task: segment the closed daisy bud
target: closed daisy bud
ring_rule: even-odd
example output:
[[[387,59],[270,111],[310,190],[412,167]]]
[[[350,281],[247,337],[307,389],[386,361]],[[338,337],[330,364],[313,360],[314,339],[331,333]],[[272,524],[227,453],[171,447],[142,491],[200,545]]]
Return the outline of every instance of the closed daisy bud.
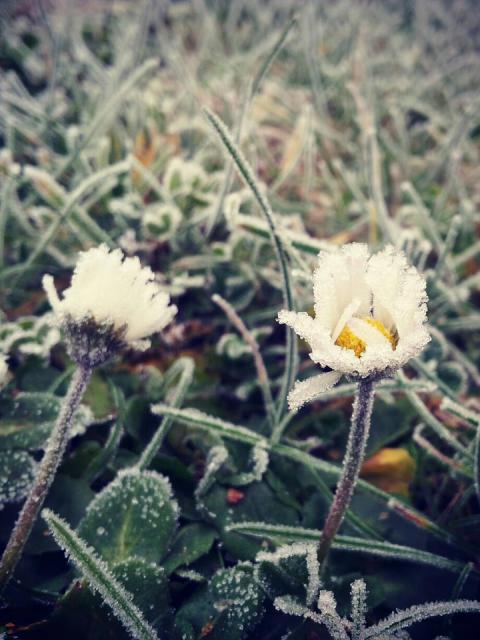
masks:
[[[312,361],[331,370],[302,382],[297,382],[289,397],[290,408],[296,409],[336,384],[344,374],[354,379],[389,375],[420,353],[430,339],[426,326],[427,300],[425,280],[414,267],[408,265],[404,254],[390,247],[370,257],[366,244],[351,243],[332,253],[320,252],[318,266],[313,276],[315,318],[303,313],[282,310],[278,317],[279,322],[292,327],[297,334],[310,344]]]
[[[142,266],[138,258],[125,258],[120,249],[110,251],[105,244],[81,253],[73,275],[70,287],[63,292],[63,298],[59,299],[52,276],[44,275],[43,286],[59,323],[65,331],[70,355],[77,363],[91,368],[102,363],[119,350],[128,347],[143,349],[149,346],[148,337],[166,326],[177,312],[177,308],[170,304],[169,295],[161,290],[154,281],[154,275],[150,268]]]

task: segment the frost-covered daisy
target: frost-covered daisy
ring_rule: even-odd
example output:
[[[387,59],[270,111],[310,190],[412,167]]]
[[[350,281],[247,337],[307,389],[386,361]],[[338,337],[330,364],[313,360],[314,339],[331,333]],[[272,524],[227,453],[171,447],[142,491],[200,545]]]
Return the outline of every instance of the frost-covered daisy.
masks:
[[[414,267],[409,266],[404,255],[390,246],[381,252],[370,256],[366,244],[351,243],[332,253],[320,252],[318,266],[313,276],[315,318],[308,314],[282,310],[278,317],[279,322],[289,326],[311,346],[311,360],[329,370],[305,381],[297,382],[289,396],[289,404],[292,409],[297,409],[323,392],[331,389],[344,374],[355,379],[390,374],[420,353],[430,338],[426,326],[427,298],[424,279]]]
[[[81,253],[74,271],[70,287],[63,292],[63,298],[59,299],[52,276],[44,276],[43,285],[58,321],[66,333],[71,355],[77,363],[94,366],[104,361],[117,350],[126,346],[143,349],[149,346],[148,337],[166,326],[177,312],[177,308],[170,304],[169,295],[161,290],[154,280],[154,274],[150,268],[142,266],[137,256],[125,258],[120,249],[111,251],[105,244]]]

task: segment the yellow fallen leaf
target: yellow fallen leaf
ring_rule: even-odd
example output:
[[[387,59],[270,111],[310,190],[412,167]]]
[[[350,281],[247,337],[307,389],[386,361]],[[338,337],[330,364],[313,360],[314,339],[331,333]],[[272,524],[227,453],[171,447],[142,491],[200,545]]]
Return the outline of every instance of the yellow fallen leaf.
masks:
[[[361,471],[361,476],[379,488],[389,493],[393,493],[408,496],[409,485],[413,479],[415,473],[416,465],[414,460],[407,450],[400,448],[383,448],[366,461],[363,465]]]

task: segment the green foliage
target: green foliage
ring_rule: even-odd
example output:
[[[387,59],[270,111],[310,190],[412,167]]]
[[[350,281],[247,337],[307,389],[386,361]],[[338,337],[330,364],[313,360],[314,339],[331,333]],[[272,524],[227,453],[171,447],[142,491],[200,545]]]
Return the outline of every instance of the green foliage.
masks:
[[[151,562],[159,562],[169,548],[177,522],[177,507],[172,497],[171,488],[167,480],[155,472],[124,471],[118,474],[117,478],[98,494],[90,504],[79,526],[79,534],[108,562],[114,564],[136,556]]]

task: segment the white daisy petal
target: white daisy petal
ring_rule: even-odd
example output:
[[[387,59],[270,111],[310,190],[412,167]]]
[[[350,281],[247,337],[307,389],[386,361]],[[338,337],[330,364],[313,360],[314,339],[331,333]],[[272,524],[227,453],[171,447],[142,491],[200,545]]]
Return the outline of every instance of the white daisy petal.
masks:
[[[125,257],[119,248],[111,252],[105,244],[80,254],[71,282],[71,286],[64,291],[62,299],[58,296],[51,276],[44,276],[43,285],[53,309],[60,321],[67,317],[80,321],[91,318],[100,326],[111,325],[115,331],[121,331],[125,342],[132,346],[148,344],[148,337],[154,333],[163,329],[172,319],[178,310],[174,305],[169,305],[170,299],[168,294],[162,291],[154,280],[154,274],[150,268],[142,266],[138,258]]]
[[[289,406],[291,410],[298,410],[299,408],[335,386],[341,378],[342,374],[335,371],[322,373],[306,380],[296,382],[288,397]]]
[[[366,321],[358,318],[351,318],[347,324],[352,331],[357,336],[369,346],[376,346],[374,347],[384,346],[388,347],[391,352],[393,350],[388,339],[379,331]]]
[[[352,318],[355,313],[357,313],[361,305],[360,299],[354,298],[352,302],[350,302],[344,310],[339,319],[332,334],[332,341],[335,342],[339,336],[345,326]]]

